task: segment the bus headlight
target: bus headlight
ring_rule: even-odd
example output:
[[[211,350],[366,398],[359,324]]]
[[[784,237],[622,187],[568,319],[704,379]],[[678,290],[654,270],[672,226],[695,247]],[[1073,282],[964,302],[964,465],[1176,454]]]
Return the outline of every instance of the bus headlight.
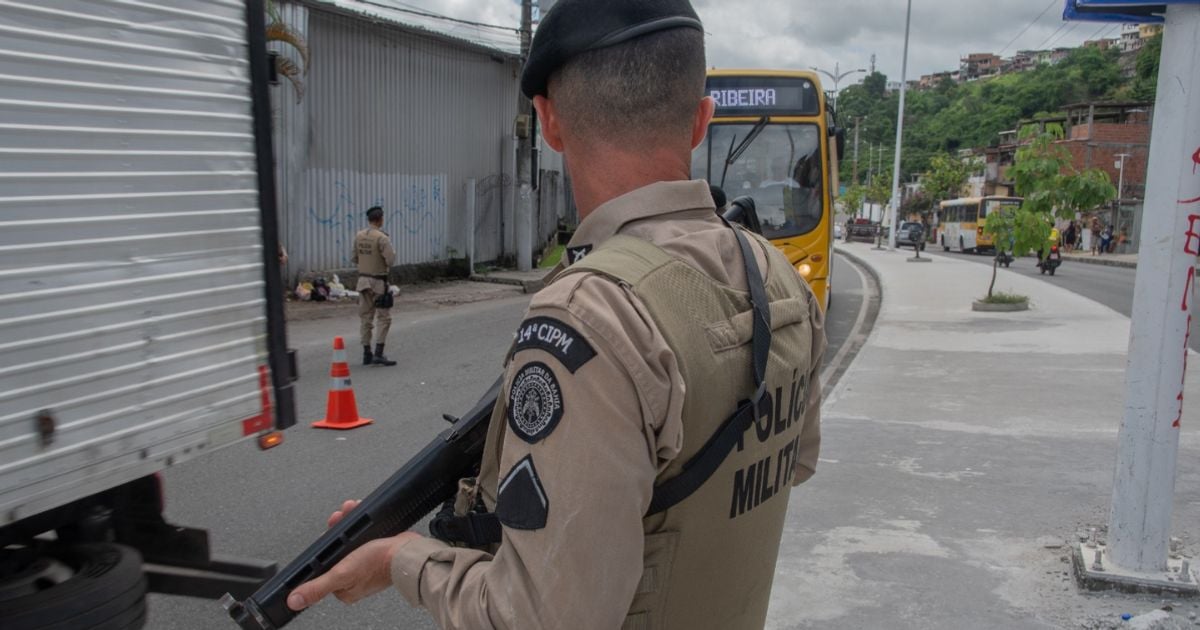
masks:
[[[804,263],[797,266],[797,271],[804,279],[808,279],[812,272],[812,268],[808,263]]]

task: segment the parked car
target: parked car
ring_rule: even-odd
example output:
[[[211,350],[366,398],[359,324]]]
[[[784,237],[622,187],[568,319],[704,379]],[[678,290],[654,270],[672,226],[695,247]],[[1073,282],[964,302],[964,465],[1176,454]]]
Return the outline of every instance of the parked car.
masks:
[[[844,238],[848,242],[855,240],[870,242],[874,242],[879,231],[879,225],[864,218],[859,218],[848,222],[846,226],[846,230]]]
[[[920,240],[920,248],[923,252],[925,248],[924,234],[925,234],[924,226],[920,222],[905,221],[900,224],[896,234],[896,245],[899,247],[913,247]]]

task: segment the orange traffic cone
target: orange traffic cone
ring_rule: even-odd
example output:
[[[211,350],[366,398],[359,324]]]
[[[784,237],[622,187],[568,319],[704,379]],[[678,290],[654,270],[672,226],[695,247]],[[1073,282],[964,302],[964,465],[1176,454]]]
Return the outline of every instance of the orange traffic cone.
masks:
[[[372,419],[359,417],[354,394],[351,385],[350,372],[347,361],[343,338],[335,336],[331,372],[332,382],[328,393],[326,414],[324,419],[313,423],[312,427],[345,430],[373,423]]]

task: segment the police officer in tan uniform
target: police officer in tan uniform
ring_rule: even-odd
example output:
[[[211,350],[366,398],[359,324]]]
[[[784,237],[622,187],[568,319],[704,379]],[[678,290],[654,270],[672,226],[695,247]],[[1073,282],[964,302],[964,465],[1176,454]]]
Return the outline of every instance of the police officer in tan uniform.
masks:
[[[390,304],[391,297],[388,293],[389,272],[395,261],[395,253],[387,233],[382,230],[384,212],[381,207],[375,206],[366,211],[369,227],[356,233],[352,259],[357,264],[358,278],[356,289],[359,293],[360,332],[363,349],[363,365],[395,366],[396,362],[387,358],[383,351],[391,323]],[[372,332],[378,326],[374,354],[371,350]],[[380,297],[387,303],[380,305]]]
[[[566,157],[582,221],[554,278],[534,298],[514,337],[477,482],[465,481],[454,515],[444,518],[496,523],[494,540],[483,540],[489,527],[432,527],[442,534],[481,532],[445,541],[410,533],[369,542],[324,575],[293,590],[287,605],[298,610],[330,594],[350,603],[394,585],[409,603],[427,609],[442,628],[527,630],[760,629],[764,623],[790,488],[813,475],[818,457],[820,388],[817,377],[824,348],[822,317],[816,299],[785,258],[766,241],[721,221],[706,182],[689,180],[691,151],[702,141],[715,104],[704,96],[705,68],[702,26],[688,0],[561,0],[539,26],[522,79],[522,90],[534,99],[546,142]],[[350,501],[330,518],[334,523],[356,504]]]

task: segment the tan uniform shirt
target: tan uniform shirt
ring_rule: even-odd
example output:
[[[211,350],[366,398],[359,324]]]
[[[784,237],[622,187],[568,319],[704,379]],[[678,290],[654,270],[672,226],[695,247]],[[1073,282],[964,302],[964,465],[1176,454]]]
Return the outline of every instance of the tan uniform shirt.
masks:
[[[547,505],[545,522],[517,528],[506,525],[497,553],[450,547],[432,538],[415,541],[398,550],[392,565],[393,581],[410,604],[426,607],[443,629],[616,629],[622,625],[643,573],[643,518],[649,506],[656,477],[680,452],[684,427],[681,411],[685,384],[674,355],[639,300],[623,286],[591,274],[576,274],[552,283],[532,299],[525,323],[551,320],[564,326],[570,341],[546,327],[523,328],[518,334],[541,337],[547,346],[516,351],[507,367],[501,396],[508,395],[518,421],[506,421],[501,438],[487,448],[500,449],[499,470],[480,471],[485,504],[495,510],[497,495],[521,468],[530,468]],[[596,245],[618,233],[648,240],[718,281],[744,291],[747,287],[742,255],[732,230],[717,218],[707,183],[695,181],[652,184],[606,203],[584,219],[564,254],[564,264],[583,258]],[[808,479],[815,469],[820,435],[814,431],[802,433],[794,483]],[[811,383],[816,383],[824,341],[819,312],[814,316]],[[819,386],[810,387],[805,422],[819,415]],[[579,365],[579,345],[587,345],[595,354]],[[522,417],[521,405],[533,405],[533,413]],[[756,250],[760,268],[765,269],[766,258]],[[518,390],[522,400],[510,398]]]
[[[396,254],[389,237],[384,231],[372,225],[356,234],[351,261],[356,264],[359,275],[356,286],[356,291],[371,290],[378,296],[387,290],[387,283],[382,279],[370,276],[386,276],[394,265]]]

